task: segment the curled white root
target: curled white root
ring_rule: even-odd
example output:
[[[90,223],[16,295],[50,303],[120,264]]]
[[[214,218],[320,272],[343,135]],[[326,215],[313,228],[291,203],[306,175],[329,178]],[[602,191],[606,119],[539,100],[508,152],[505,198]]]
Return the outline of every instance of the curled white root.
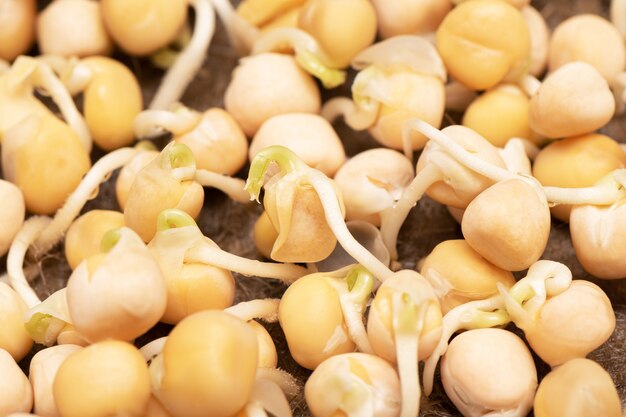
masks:
[[[190,4],[195,8],[195,25],[194,32],[189,43],[183,52],[179,55],[174,64],[166,73],[149,107],[151,109],[168,109],[177,101],[181,98],[188,85],[199,70],[201,68],[215,30],[215,15],[209,0],[189,0]]]
[[[200,120],[200,115],[193,111],[175,112],[167,110],[145,110],[138,114],[134,120],[133,127],[136,137],[141,138],[151,138],[162,134],[166,131],[171,132],[174,136],[191,130],[197,125]]]
[[[327,120],[332,123],[336,119],[343,116],[345,122],[351,129],[359,131],[367,129],[374,125],[377,121],[380,107],[380,103],[374,101],[371,106],[365,107],[357,105],[353,100],[345,97],[338,97],[330,100],[325,103],[321,111],[321,115]]]

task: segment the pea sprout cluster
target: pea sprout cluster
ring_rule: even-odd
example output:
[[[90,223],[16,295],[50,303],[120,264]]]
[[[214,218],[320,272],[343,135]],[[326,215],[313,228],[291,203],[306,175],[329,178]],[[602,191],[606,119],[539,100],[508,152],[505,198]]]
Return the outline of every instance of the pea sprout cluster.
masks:
[[[583,13],[549,24],[529,0],[289,0],[217,0],[55,0],[42,5],[32,0],[0,1],[0,255],[6,263],[0,283],[0,416],[69,417],[294,417],[419,417],[435,409],[442,394],[464,417],[534,415],[539,417],[622,416],[620,394],[609,372],[592,359],[620,325],[606,281],[626,279],[626,148],[607,127],[626,109],[626,0],[612,0],[608,17]],[[410,221],[432,222],[428,206],[441,206],[455,229],[424,251],[428,228],[407,234]],[[237,62],[223,92],[196,90],[196,77],[214,77],[224,54]],[[550,247],[558,230],[567,230],[579,264],[559,263]],[[63,285],[49,285],[46,261],[53,258],[65,267],[55,271]],[[244,212],[249,224],[226,223],[229,209]],[[210,45],[219,49],[217,28],[223,28],[231,48],[209,53]],[[159,86],[148,86],[140,67],[159,74]],[[271,290],[261,297],[248,289],[256,282]],[[109,202],[93,201],[101,189],[112,190]],[[208,233],[208,220],[220,222],[221,235]],[[225,235],[235,235],[239,248],[229,244]],[[352,129],[362,139],[346,139]]]

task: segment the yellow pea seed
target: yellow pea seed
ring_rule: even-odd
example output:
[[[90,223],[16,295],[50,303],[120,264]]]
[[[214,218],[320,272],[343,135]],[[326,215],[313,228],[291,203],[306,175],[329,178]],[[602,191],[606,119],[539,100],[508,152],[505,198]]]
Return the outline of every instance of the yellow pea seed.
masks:
[[[475,90],[489,89],[504,80],[515,81],[527,72],[530,62],[530,35],[523,17],[516,8],[500,0],[475,0],[461,3],[449,13],[438,28],[436,36],[437,48],[451,76],[469,88]]]
[[[86,121],[94,141],[102,149],[108,151],[132,144],[134,140],[133,121],[142,109],[143,103],[140,86],[135,76],[127,67],[115,60],[103,57],[93,57],[81,61],[90,68],[94,76],[84,92],[84,112]]]
[[[322,48],[339,68],[346,68],[354,56],[373,42],[376,35],[377,24],[375,10],[369,1],[363,0],[314,0],[307,3],[301,11],[298,23],[299,27],[313,36],[320,44]]]
[[[138,0],[130,2],[123,0],[102,0],[101,5],[102,13],[105,24],[109,32],[117,44],[129,54],[143,56],[148,55],[169,44],[178,36],[186,20],[188,3],[186,0]]]

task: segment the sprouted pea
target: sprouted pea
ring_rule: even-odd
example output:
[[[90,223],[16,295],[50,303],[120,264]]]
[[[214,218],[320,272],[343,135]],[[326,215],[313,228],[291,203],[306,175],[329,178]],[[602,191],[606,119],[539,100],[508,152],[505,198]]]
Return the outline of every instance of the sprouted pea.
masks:
[[[601,179],[615,170],[626,167],[626,153],[620,148],[619,143],[607,136],[600,134],[593,133],[580,136],[567,138],[550,143],[538,153],[533,165],[532,171],[533,175],[542,185],[570,188],[592,186]],[[551,208],[553,216],[568,223],[572,205],[558,205]]]
[[[522,15],[516,8],[500,0],[476,0],[464,2],[448,13],[437,30],[436,39],[437,48],[451,76],[458,81],[474,91],[488,89],[504,81],[518,81],[528,70],[531,44],[529,31]]]
[[[65,237],[64,248],[64,252],[69,265],[72,270],[76,268],[83,260],[93,255],[100,253],[100,247],[103,236],[110,230],[124,226],[124,217],[121,212],[109,210],[91,210],[76,219],[68,229]]]
[[[67,303],[72,322],[77,331],[91,342],[112,338],[119,340],[131,340],[144,333],[160,320],[165,310],[167,293],[163,275],[155,258],[136,233],[126,227],[108,231],[102,239],[102,252],[85,259],[73,272],[68,281],[67,288]]]
[[[311,274],[301,278],[292,284],[284,294],[280,302],[279,319],[287,341],[291,355],[298,364],[308,369],[314,369],[321,363],[332,356],[353,351],[357,348],[362,352],[373,353],[363,322],[365,307],[373,289],[374,277],[361,266],[350,266],[337,271]]]
[[[580,14],[567,19],[560,23],[554,30],[550,38],[548,71],[553,72],[567,63],[578,61],[582,61],[592,65],[610,85],[617,80],[619,74],[624,72],[626,65],[626,49],[624,45],[624,40],[618,30],[607,20],[599,16],[590,14]],[[602,45],[603,54],[598,53],[598,45]]]
[[[201,300],[206,294],[199,296],[196,301],[201,305],[211,302],[230,305],[233,295],[232,278],[227,271],[234,271],[245,275],[279,279],[289,283],[306,274],[307,270],[300,266],[289,264],[266,263],[237,256],[221,249],[212,241],[203,235],[191,216],[181,210],[169,209],[160,213],[157,220],[157,231],[149,246],[153,253],[157,253],[161,263],[168,263],[168,269],[175,274],[180,273],[180,267],[194,264],[207,266],[207,271],[214,270],[216,279],[212,280],[216,286],[218,282],[226,286],[222,287],[223,294],[214,294],[215,298],[211,300]],[[184,283],[174,279],[171,283],[171,292],[179,285],[184,287]],[[185,301],[181,295],[172,300],[176,303]]]
[[[242,320],[230,314],[216,310],[196,313],[182,320],[167,337],[162,352],[151,361],[150,370],[153,392],[169,412],[175,417],[228,417],[233,415],[246,405],[250,398],[255,381],[258,359],[258,346],[255,332]]]
[[[430,356],[441,336],[442,328],[442,315],[438,300],[428,281],[417,272],[410,270],[401,270],[390,277],[380,286],[370,308],[367,326],[367,333],[374,352],[378,356],[397,365],[401,387],[401,417],[415,416],[419,414],[421,391],[418,370],[418,361],[423,360]]]
[[[331,121],[340,116],[344,117],[346,124],[356,130],[369,129],[370,134],[381,144],[399,150],[404,149],[406,154],[412,156],[412,151],[423,147],[427,139],[419,133],[412,134],[410,138],[403,139],[403,127],[406,121],[415,117],[421,118],[436,126],[441,125],[445,104],[445,90],[446,70],[436,49],[430,42],[418,36],[403,35],[391,38],[378,43],[363,51],[353,59],[352,67],[359,71],[352,85],[352,100],[342,97],[330,100],[323,106],[322,115]]]
[[[420,273],[429,281],[438,297],[443,314],[462,304],[469,302],[488,298],[499,293],[495,283],[502,283],[506,289],[516,284],[512,273],[493,265],[473,249],[465,240],[459,239],[456,240],[449,240],[439,243],[425,259],[420,269]]]
[[[379,226],[384,212],[392,208],[396,201],[401,197],[404,190],[410,183],[413,177],[413,167],[410,161],[401,154],[393,150],[382,148],[376,148],[359,153],[347,161],[339,170],[335,176],[335,181],[342,194],[346,210],[346,219],[351,220],[365,220]]]
[[[580,205],[573,208],[570,217],[570,234],[577,258],[585,270],[597,277],[603,279],[618,279],[626,277],[626,261],[623,255],[626,244],[624,231],[626,230],[626,216],[626,198],[607,206]]]
[[[0,209],[0,230],[2,230],[0,237],[0,256],[4,256],[8,252],[10,245],[24,223],[25,213],[25,209],[24,196],[18,187],[8,181],[0,180],[0,199],[3,203]]]
[[[141,416],[150,398],[150,376],[147,365],[138,350],[128,342],[110,340],[96,343],[74,353],[65,359],[58,369],[53,385],[54,400],[61,416],[68,417],[103,417],[115,415]]]
[[[126,202],[132,185],[138,173],[158,156],[160,152],[150,146],[146,148],[142,149],[127,163],[120,170],[117,178],[115,187],[116,199],[122,211],[125,209]]]
[[[212,309],[222,309],[231,305],[234,299],[235,281],[229,270],[198,262],[190,262],[185,259],[186,252],[199,240],[203,241],[206,245],[219,249],[216,244],[201,235],[199,230],[191,218],[183,212],[166,210],[158,218],[157,234],[148,245],[163,273],[167,294],[167,304],[161,321],[172,324],[176,324],[185,317],[197,311]],[[189,229],[187,234],[181,228]]]
[[[534,414],[538,417],[553,417],[562,416],[583,417],[599,415],[610,417],[622,417],[620,397],[610,375],[597,363],[589,359],[577,358],[569,361],[555,369],[543,378],[537,390],[534,402]]]
[[[249,159],[253,160],[257,153],[263,149],[273,145],[280,145],[290,149],[308,165],[321,171],[329,177],[333,177],[337,171],[346,161],[345,151],[341,140],[330,124],[325,119],[318,115],[306,113],[289,113],[275,116],[264,122],[254,136],[250,145],[249,154]]]
[[[162,210],[170,208],[178,208],[195,217],[199,215],[204,199],[204,190],[198,182],[194,181],[196,172],[195,161],[192,152],[186,145],[171,143],[161,151],[158,157],[154,159],[137,174],[129,191],[124,210],[125,224],[140,235],[144,242],[149,242],[155,234],[157,225],[157,217]]]
[[[0,375],[3,375],[0,379],[0,415],[8,415],[15,412],[28,412],[32,409],[33,401],[33,394],[32,389],[27,377],[22,371],[12,356],[5,349],[0,348]]]
[[[305,398],[313,417],[330,417],[335,415],[356,416],[366,412],[370,415],[378,417],[399,415],[401,402],[400,391],[400,384],[397,373],[390,364],[377,356],[361,353],[346,353],[328,358],[317,367],[305,384]]]
[[[454,338],[443,357],[441,365],[441,377],[445,392],[464,417],[478,417],[491,414],[518,417],[526,416],[531,409],[537,384],[537,372],[531,354],[522,340],[513,333],[502,329],[487,328],[467,331]]]
[[[185,144],[193,151],[196,162],[197,168],[227,175],[233,175],[241,169],[247,160],[248,143],[244,134],[232,116],[227,112],[218,108],[210,108],[201,114],[182,105],[177,105],[172,111],[160,110],[147,110],[138,115],[134,123],[136,136],[141,138],[153,136],[168,131],[172,133],[174,142]]]
[[[304,164],[292,151],[280,146],[272,146],[258,153],[251,164],[246,187],[252,199],[258,199],[262,186],[265,184],[264,207],[273,226],[277,228],[278,236],[271,253],[272,259],[299,262],[315,262],[326,258],[333,250],[337,241],[356,260],[381,281],[392,273],[387,267],[356,241],[349,231],[343,219],[343,204],[334,184],[322,173]],[[265,175],[272,161],[276,163],[280,171],[266,182]]]
[[[503,168],[504,163],[496,149],[484,139],[469,129],[458,126],[451,126],[441,131],[420,120],[412,119],[405,125],[405,136],[413,129],[425,134],[430,140],[429,147],[433,152],[423,152],[421,156],[416,170],[418,174],[394,208],[386,226],[383,219],[382,233],[388,248],[394,258],[397,235],[402,223],[415,203],[434,184],[429,194],[432,198],[445,204],[462,208],[484,189],[495,182],[511,179],[524,179],[524,176]],[[615,171],[602,182],[592,187],[572,188],[563,188],[546,186],[542,187],[549,204],[585,204],[602,205],[611,204],[625,197],[626,171],[622,170]],[[447,175],[442,174],[444,168],[450,171]]]
[[[63,1],[55,1],[51,3],[37,15],[37,41],[41,53],[47,55],[56,55],[70,58],[71,56],[83,57],[97,55],[109,55],[113,50],[113,43],[105,27],[102,16],[100,4],[89,0],[65,0]]]
[[[462,124],[472,129],[496,146],[501,148],[505,146],[508,140],[515,137],[526,139],[538,145],[542,139],[530,129],[529,120],[529,108],[530,100],[519,87],[509,84],[500,84],[481,95],[469,105],[463,117]]]
[[[615,327],[615,317],[610,301],[604,292],[595,284],[582,280],[572,281],[571,271],[564,265],[556,262],[541,260],[530,266],[526,277],[519,281],[509,290],[500,287],[500,292],[505,302],[506,309],[515,325],[523,330],[527,340],[535,353],[552,367],[559,365],[573,358],[583,357],[604,343],[612,333]]]
[[[0,94],[3,98],[0,102],[0,140],[3,140],[7,130],[25,118],[32,115],[42,118],[54,115],[34,94],[35,88],[50,96],[61,112],[65,120],[78,137],[86,152],[91,152],[92,141],[87,124],[77,109],[67,89],[54,73],[50,66],[44,62],[28,56],[19,56],[7,72],[0,74]]]
[[[37,11],[37,5],[35,0],[29,0],[17,1],[9,0],[2,0],[0,3],[1,14],[0,12],[0,59],[8,61],[12,61],[18,56],[27,52],[31,47],[35,38],[35,23]]]
[[[26,304],[14,290],[5,283],[0,283],[0,306],[1,310],[0,317],[0,325],[3,329],[0,335],[0,348],[8,353],[17,361],[22,360],[30,350],[33,342],[23,325],[24,316],[28,308]]]
[[[430,395],[432,391],[435,371],[436,366],[441,356],[445,354],[448,347],[449,340],[454,333],[460,330],[471,330],[487,328],[499,326],[504,326],[510,322],[510,318],[504,307],[504,303],[502,299],[498,294],[490,298],[467,302],[467,303],[459,305],[447,312],[443,318],[441,336],[437,345],[427,359],[425,363],[423,378],[424,380],[424,391],[426,395]]]
[[[273,53],[264,53],[242,59],[234,71],[224,97],[224,104],[226,109],[234,118],[247,136],[252,137],[266,120],[276,115],[296,112],[313,113],[319,113],[321,104],[319,90],[311,76],[299,67],[295,59],[290,56]]]
[[[62,363],[72,354],[82,349],[81,346],[69,344],[49,347],[38,352],[32,357],[29,367],[29,379],[32,386],[34,399],[34,411],[43,417],[51,417],[60,416],[55,403],[53,391],[53,384],[58,370]]]
[[[592,65],[581,61],[574,61],[561,66],[545,78],[530,101],[530,127],[536,132],[548,138],[557,138],[581,135],[595,131],[609,122],[615,112],[615,101],[606,80],[602,76]]]
[[[424,34],[430,33],[435,31],[445,16],[452,8],[452,2],[449,0],[404,0],[396,1],[374,0],[372,2],[377,14],[378,28],[380,35],[384,39],[399,35]]]
[[[548,27],[544,18],[538,10],[528,4],[520,10],[526,22],[530,35],[531,49],[529,74],[536,77],[542,76],[547,66],[549,50],[549,41],[550,33]]]
[[[541,187],[535,179],[528,179],[512,179],[499,182],[486,189],[470,202],[465,210],[462,221],[462,231],[467,243],[477,252],[494,265],[507,271],[523,271],[540,258],[547,245],[550,232],[551,221],[548,203]]]

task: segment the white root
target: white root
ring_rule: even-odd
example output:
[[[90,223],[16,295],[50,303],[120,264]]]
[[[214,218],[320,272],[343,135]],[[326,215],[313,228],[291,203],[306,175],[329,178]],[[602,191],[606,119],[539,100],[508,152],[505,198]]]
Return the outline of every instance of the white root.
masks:
[[[299,395],[301,390],[298,382],[292,375],[285,371],[278,368],[265,368],[261,367],[257,369],[256,376],[257,380],[262,379],[270,381],[278,385],[280,388],[286,395],[289,399],[293,399]]]
[[[268,415],[263,406],[259,403],[255,401],[250,401],[245,407],[245,413],[247,417],[268,417]]]
[[[271,323],[278,321],[278,310],[280,302],[280,299],[271,299],[258,299],[245,302],[241,302],[225,309],[224,311],[241,319],[246,322],[255,319],[260,319],[266,322]]]
[[[404,293],[394,293],[392,301],[393,318],[392,323],[394,335],[397,365],[401,388],[401,396],[402,400],[400,417],[415,417],[419,415],[421,392],[419,381],[418,359],[419,339],[422,329],[427,309],[427,305],[422,304],[418,308],[415,319],[414,328],[408,329],[405,323],[401,323],[406,317],[406,307],[402,301],[402,297]]]
[[[504,161],[508,170],[515,173],[529,176],[532,175],[531,161],[535,159],[540,150],[540,149],[528,140],[521,138],[512,138],[507,141],[504,147],[498,150],[500,155]]]
[[[432,184],[444,178],[442,171],[435,164],[428,164],[423,170],[419,172],[409,185],[404,191],[401,197],[393,207],[386,210],[381,213],[381,232],[384,243],[390,253],[392,259],[398,259],[397,244],[397,240],[399,232],[410,211],[417,203]]]
[[[195,180],[201,185],[205,187],[212,187],[218,189],[228,195],[232,199],[241,203],[250,203],[250,198],[249,193],[244,189],[246,184],[245,180],[224,175],[201,169],[197,169],[195,175]]]
[[[259,37],[254,44],[251,54],[258,54],[272,52],[283,49],[287,45],[293,49],[298,54],[307,52],[318,58],[324,66],[331,68],[337,68],[315,38],[301,29],[285,27],[281,27],[270,31]]]
[[[213,5],[222,22],[226,28],[231,43],[240,56],[248,55],[260,34],[259,30],[237,14],[229,0],[212,0]]]
[[[541,86],[541,81],[529,74],[527,74],[520,80],[519,85],[524,92],[525,92],[528,97],[531,97],[535,95]]]
[[[307,269],[293,264],[286,264],[263,262],[249,259],[234,255],[217,247],[206,245],[199,245],[189,250],[186,254],[186,260],[189,262],[198,262],[222,268],[248,276],[254,276],[262,278],[269,278],[278,279],[288,284],[303,276],[308,274]]]
[[[56,213],[53,220],[37,238],[34,245],[38,257],[45,253],[62,239],[63,236],[74,220],[78,215],[93,193],[100,185],[114,170],[122,167],[132,160],[142,150],[133,148],[122,148],[111,152],[97,161],[82,180],[78,187],[74,190],[65,203]]]
[[[310,168],[307,172],[307,176],[310,183],[316,191],[324,209],[325,217],[327,223],[338,241],[347,253],[351,256],[366,269],[382,282],[393,274],[390,269],[373,255],[354,238],[345,224],[337,196],[328,178],[320,172]]]
[[[160,135],[167,131],[175,135],[181,134],[191,130],[197,125],[200,120],[200,116],[195,112],[190,111],[180,112],[175,112],[167,110],[144,110],[135,117],[133,125],[134,132],[136,137],[141,139],[150,138]]]
[[[9,282],[11,286],[20,296],[27,305],[29,309],[41,303],[41,300],[29,284],[25,276],[23,267],[25,256],[30,246],[41,232],[45,228],[50,224],[51,220],[49,217],[41,216],[35,216],[30,218],[25,222],[15,238],[9,250],[7,261],[7,270]]]
[[[339,296],[340,305],[350,338],[355,344],[359,352],[374,354],[374,352],[369,341],[363,318],[364,311],[362,306],[365,302],[359,298],[362,294],[353,295],[348,289],[345,280],[330,280],[331,285],[335,288]]]
[[[150,361],[158,355],[162,353],[165,344],[167,340],[167,336],[153,340],[139,349],[139,351],[142,355],[146,361]]]
[[[210,0],[189,0],[190,4],[195,8],[195,23],[194,32],[189,43],[185,49],[177,58],[175,62],[165,75],[149,107],[151,109],[168,109],[181,98],[188,85],[202,66],[203,62],[208,50],[210,43],[215,31],[215,15]]]
[[[380,104],[376,102],[370,107],[366,108],[359,106],[351,99],[344,97],[338,97],[330,100],[325,103],[321,111],[321,115],[327,120],[332,123],[336,118],[343,116],[345,122],[351,129],[359,131],[367,129],[375,124],[379,113]]]

